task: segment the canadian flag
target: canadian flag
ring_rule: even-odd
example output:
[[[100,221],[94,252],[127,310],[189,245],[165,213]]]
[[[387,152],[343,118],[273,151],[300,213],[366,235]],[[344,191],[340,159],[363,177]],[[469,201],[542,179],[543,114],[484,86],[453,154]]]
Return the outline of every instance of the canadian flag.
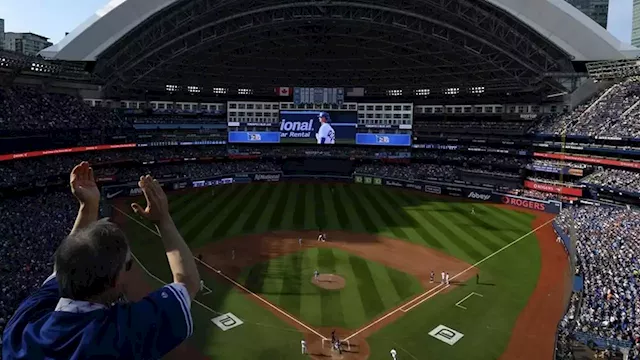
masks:
[[[287,87],[279,87],[275,89],[278,95],[281,96],[289,96],[291,93],[291,88]]]

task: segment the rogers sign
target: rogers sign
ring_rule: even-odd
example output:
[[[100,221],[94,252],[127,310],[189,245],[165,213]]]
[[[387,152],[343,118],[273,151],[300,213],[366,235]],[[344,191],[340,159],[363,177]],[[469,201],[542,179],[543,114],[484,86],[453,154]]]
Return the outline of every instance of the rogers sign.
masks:
[[[546,211],[546,205],[543,203],[531,200],[516,198],[505,196],[502,197],[502,202],[505,204],[523,208],[535,210],[540,211]]]

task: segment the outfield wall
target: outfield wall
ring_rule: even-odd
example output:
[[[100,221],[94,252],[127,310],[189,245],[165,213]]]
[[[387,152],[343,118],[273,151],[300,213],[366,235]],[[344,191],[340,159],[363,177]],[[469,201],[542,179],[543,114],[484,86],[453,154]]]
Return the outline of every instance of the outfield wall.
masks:
[[[292,181],[298,180],[305,181],[317,181],[357,183],[375,186],[383,186],[408,189],[436,195],[440,195],[466,199],[479,202],[498,203],[510,205],[516,207],[556,214],[560,212],[562,205],[559,201],[532,199],[495,191],[487,186],[476,186],[461,182],[450,183],[430,181],[397,179],[364,174],[356,174],[349,176],[287,175],[280,172],[265,172],[263,173],[248,173],[228,174],[210,178],[193,180],[188,178],[176,179],[159,179],[160,183],[167,191],[218,186],[238,183]],[[106,186],[102,187],[103,197],[108,200],[124,196],[136,196],[141,195],[141,191],[135,182],[124,184]]]

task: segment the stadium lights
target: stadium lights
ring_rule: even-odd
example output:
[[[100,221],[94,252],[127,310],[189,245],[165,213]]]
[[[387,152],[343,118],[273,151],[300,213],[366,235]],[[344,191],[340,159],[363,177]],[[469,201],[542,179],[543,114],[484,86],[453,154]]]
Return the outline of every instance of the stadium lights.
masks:
[[[414,91],[414,95],[419,96],[426,96],[430,95],[430,89],[417,89],[415,90]]]
[[[36,63],[34,61],[31,65],[30,70],[36,72],[50,72],[50,71],[49,67],[44,64]]]
[[[178,88],[180,88],[176,85],[172,85],[168,84],[165,86],[166,90],[166,91],[170,92],[174,92],[178,91]]]
[[[482,87],[472,87],[469,89],[471,94],[481,94],[485,92],[485,87],[481,86]]]
[[[215,87],[214,89],[213,87],[213,93],[216,94],[225,94],[227,93],[227,89],[225,88],[219,88]]]
[[[187,86],[187,89],[189,93],[200,93],[201,91],[201,87],[195,86]]]
[[[402,96],[403,91],[400,89],[390,89],[392,90],[387,90],[387,96]]]
[[[253,94],[253,90],[251,89],[240,88],[239,90],[238,88],[238,94],[241,95],[251,95]]]
[[[454,95],[459,94],[460,90],[459,88],[448,88],[444,90],[444,94],[447,95]]]

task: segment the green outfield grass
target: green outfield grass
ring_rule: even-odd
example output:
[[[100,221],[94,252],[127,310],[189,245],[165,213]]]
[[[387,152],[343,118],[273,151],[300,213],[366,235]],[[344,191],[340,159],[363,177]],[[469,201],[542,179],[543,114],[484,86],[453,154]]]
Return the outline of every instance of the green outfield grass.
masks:
[[[503,209],[480,203],[474,203],[476,214],[472,216],[470,203],[431,197],[425,194],[362,184],[331,185],[287,183],[232,185],[210,189],[170,195],[171,210],[179,229],[191,247],[196,248],[228,237],[284,229],[336,229],[375,234],[396,238],[439,250],[472,264],[477,262],[531,231],[532,215]],[[368,340],[372,350],[371,359],[388,359],[391,346],[399,349],[400,359],[497,359],[506,346],[512,327],[535,287],[540,269],[540,252],[534,235],[528,235],[520,241],[479,266],[481,277],[480,285],[473,279],[449,292],[438,295],[414,309],[396,322],[372,335]],[[244,325],[226,332],[219,331],[209,320],[216,315],[198,305],[194,305],[196,333],[192,342],[214,359],[281,359],[298,358],[300,333],[220,280],[203,271],[207,284],[213,284],[214,293],[199,298],[205,305],[219,312],[232,312],[245,321]],[[324,305],[325,297],[340,296],[307,289],[303,278],[311,268],[305,266],[300,281],[285,286],[269,276],[272,266],[295,274],[299,262],[306,264],[333,259],[338,265],[351,255],[339,251],[314,249],[316,251],[290,255],[245,270],[240,279],[256,290],[260,290],[269,300],[314,325],[355,327],[384,309],[360,310],[360,316],[345,311],[328,314],[306,303]],[[136,223],[129,221],[127,229],[134,251],[149,270],[165,281],[171,279],[159,239]],[[457,345],[450,346],[429,336],[428,332],[441,323],[465,334]],[[415,293],[413,280],[408,280],[408,293],[393,295],[392,303]],[[471,292],[481,293],[484,297],[473,297],[465,302],[466,311],[454,305]],[[376,302],[382,302],[375,293],[360,289]],[[348,305],[364,308],[363,300]],[[379,271],[388,271],[379,265],[368,262],[366,267],[380,266]],[[260,274],[267,274],[260,285]],[[315,291],[317,295],[306,294]]]
[[[317,327],[338,327],[355,329],[364,325],[387,310],[400,305],[412,296],[424,292],[419,282],[415,277],[339,250],[328,248],[313,248],[258,264],[245,270],[239,279],[248,288],[254,292],[262,295],[270,301],[309,325]],[[310,281],[316,268],[322,274],[338,274],[346,280],[347,286],[341,290],[327,290],[319,288]]]

